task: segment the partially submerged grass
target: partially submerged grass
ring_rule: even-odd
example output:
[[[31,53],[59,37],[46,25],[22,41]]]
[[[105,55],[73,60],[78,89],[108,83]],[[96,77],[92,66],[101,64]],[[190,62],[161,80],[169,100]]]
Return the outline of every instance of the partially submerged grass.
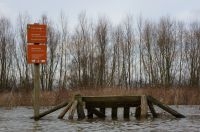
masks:
[[[40,100],[40,105],[43,106],[49,106],[56,105],[64,101],[72,99],[74,95],[79,94],[83,96],[107,96],[116,95],[120,96],[131,95],[150,95],[156,98],[162,102],[166,104],[185,105],[199,105],[200,103],[200,93],[199,89],[195,88],[131,88],[127,89],[123,88],[93,88],[85,89],[81,88],[81,89],[70,90],[50,91],[52,92],[46,91],[41,92]],[[3,92],[1,93],[0,94],[0,106],[12,107],[19,106],[31,106],[33,103],[33,96],[32,92]]]

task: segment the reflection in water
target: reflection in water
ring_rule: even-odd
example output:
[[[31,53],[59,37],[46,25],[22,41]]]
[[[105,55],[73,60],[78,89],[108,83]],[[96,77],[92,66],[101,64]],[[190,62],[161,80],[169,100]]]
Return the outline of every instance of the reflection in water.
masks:
[[[111,113],[110,109],[107,109],[106,112],[107,118],[104,120],[95,119],[89,120],[86,119],[82,121],[75,121],[77,120],[70,121],[66,119],[62,120],[57,119],[58,115],[62,110],[56,112],[49,115],[45,117],[41,120],[37,121],[30,119],[33,113],[32,109],[25,107],[20,107],[9,110],[7,110],[4,108],[0,108],[0,131],[7,132],[17,132],[15,131],[25,132],[29,131],[36,132],[61,132],[66,131],[73,132],[82,131],[80,132],[101,131],[109,132],[128,131],[159,131],[200,131],[200,113],[199,106],[182,106],[178,107],[172,107],[187,116],[185,117],[187,118],[177,119],[169,115],[161,114],[159,118],[155,118],[150,117],[146,120],[136,120],[132,114],[130,120],[123,120],[123,109],[119,109],[118,119],[114,121],[112,120],[110,115]],[[131,112],[134,113],[134,109],[131,109]],[[160,109],[156,108],[161,112]]]
[[[34,123],[33,121],[33,128],[32,132],[35,132],[42,131],[42,128],[40,124],[39,125],[39,121],[35,121]]]

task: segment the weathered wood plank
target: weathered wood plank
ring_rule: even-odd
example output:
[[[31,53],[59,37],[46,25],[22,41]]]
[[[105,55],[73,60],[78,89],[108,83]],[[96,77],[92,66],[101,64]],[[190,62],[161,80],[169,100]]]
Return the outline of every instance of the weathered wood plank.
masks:
[[[69,108],[69,112],[68,119],[71,120],[72,120],[77,106],[78,102],[79,101],[75,100],[72,105],[70,109]]]
[[[123,106],[131,107],[135,107],[139,106],[141,102],[140,101],[134,102],[124,102],[126,101],[122,102],[106,102],[103,101],[99,102],[86,102],[86,108],[89,107],[102,108],[103,107],[107,108],[118,107],[125,107]]]
[[[166,111],[171,114],[177,118],[184,118],[185,116],[179,113],[168,106],[164,104],[163,104],[151,96],[148,96],[147,99],[154,104]]]
[[[94,108],[91,109],[93,114],[94,114],[100,118],[105,118],[106,117],[104,113],[102,113],[96,109]]]
[[[88,102],[135,102],[140,101],[141,96],[103,96],[99,97],[89,96],[86,96],[82,97],[83,101]]]
[[[85,118],[85,114],[84,111],[82,98],[80,94],[79,95],[75,95],[75,99],[78,101],[77,108],[78,119],[80,120]]]
[[[125,106],[124,109],[124,118],[129,119],[130,107]]]
[[[136,118],[140,118],[141,112],[141,106],[137,106],[139,107],[136,107],[135,112],[135,116]]]
[[[100,107],[100,112],[104,114],[105,116],[105,107],[101,108]]]
[[[68,101],[66,101],[56,106],[51,109],[44,112],[40,113],[38,117],[31,117],[31,119],[35,118],[34,119],[36,118],[39,119],[53,112],[55,112],[55,111],[64,107],[67,105],[68,105]]]
[[[93,114],[92,107],[87,107],[87,115],[88,119],[92,119],[93,118]]]
[[[147,103],[147,99],[145,95],[142,95],[141,98],[141,111],[140,118],[147,118],[148,108]]]
[[[113,107],[112,110],[112,111],[111,115],[113,120],[117,119],[117,107]]]
[[[72,105],[73,101],[70,101],[70,102],[66,107],[60,114],[58,117],[58,119],[63,119],[64,115],[65,115]]]
[[[148,105],[151,112],[154,118],[157,118],[157,114],[152,103],[152,101],[151,103],[148,99],[147,103],[148,101]]]
[[[39,120],[40,118],[40,113],[39,115],[40,111],[39,113],[40,109],[40,64],[34,64],[34,99],[33,97],[34,104],[34,108],[33,106],[34,110],[34,118],[35,120]]]

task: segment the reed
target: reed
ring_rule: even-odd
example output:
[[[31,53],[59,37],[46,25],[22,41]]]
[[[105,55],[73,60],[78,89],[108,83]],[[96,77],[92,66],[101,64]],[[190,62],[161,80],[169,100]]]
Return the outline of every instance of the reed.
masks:
[[[77,88],[73,90],[69,90],[49,91],[42,91],[40,97],[41,102],[40,103],[41,106],[52,106],[60,103],[64,101],[69,100],[76,94],[80,94],[84,96],[100,96],[119,95],[144,95],[142,94],[150,95],[156,98],[160,101],[166,104],[171,105],[200,105],[200,90],[197,88],[164,88],[154,87],[134,88],[130,88],[128,89],[124,88],[120,88],[114,87],[116,88]],[[0,106],[10,107],[25,106],[32,106],[33,102],[32,97],[32,92],[1,92],[0,95]]]

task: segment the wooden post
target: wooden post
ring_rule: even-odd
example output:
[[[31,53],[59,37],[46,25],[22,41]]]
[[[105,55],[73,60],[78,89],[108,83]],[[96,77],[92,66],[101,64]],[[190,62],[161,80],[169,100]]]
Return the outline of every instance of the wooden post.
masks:
[[[76,95],[75,96],[75,100],[77,100],[78,101],[77,108],[78,119],[80,120],[85,118],[85,115],[83,107],[83,103],[82,98],[80,94]]]
[[[141,118],[146,118],[147,116],[148,108],[147,99],[145,95],[142,95],[141,98],[141,116],[140,114]]]
[[[88,119],[92,119],[93,117],[93,112],[91,107],[88,107],[87,109],[87,113]]]
[[[148,105],[151,112],[154,118],[158,117],[157,116],[157,114],[152,103],[152,101],[151,103],[148,99]]]
[[[135,116],[136,118],[140,118],[141,112],[141,107],[139,106],[137,106],[135,110]]]
[[[112,118],[113,119],[115,119],[113,120],[117,119],[117,107],[112,107],[112,116],[111,114]]]
[[[140,99],[141,103],[140,106],[136,107],[135,113],[135,117],[139,119],[142,119],[147,117],[148,108],[147,104],[148,106],[147,101],[147,99],[145,95],[142,95],[141,97],[141,101]]]
[[[34,104],[33,102],[34,115],[34,119],[37,120],[40,118],[40,103],[39,105],[40,99],[40,63],[46,63],[46,58],[47,60],[46,54],[46,50],[47,46],[45,45],[47,42],[47,26],[44,24],[35,23],[33,24],[27,24],[27,41],[28,45],[27,50],[27,60],[28,64],[30,64],[34,63],[34,83],[33,98]],[[40,45],[41,43],[42,45]]]
[[[124,117],[125,119],[129,119],[130,107],[124,107]]]
[[[39,119],[39,117],[40,103],[39,105],[40,99],[39,100],[40,96],[39,98],[40,94],[40,65],[38,64],[34,64],[34,100],[33,98],[34,102],[34,119],[37,120]]]
[[[105,116],[105,108],[100,108],[100,112],[104,114]]]

